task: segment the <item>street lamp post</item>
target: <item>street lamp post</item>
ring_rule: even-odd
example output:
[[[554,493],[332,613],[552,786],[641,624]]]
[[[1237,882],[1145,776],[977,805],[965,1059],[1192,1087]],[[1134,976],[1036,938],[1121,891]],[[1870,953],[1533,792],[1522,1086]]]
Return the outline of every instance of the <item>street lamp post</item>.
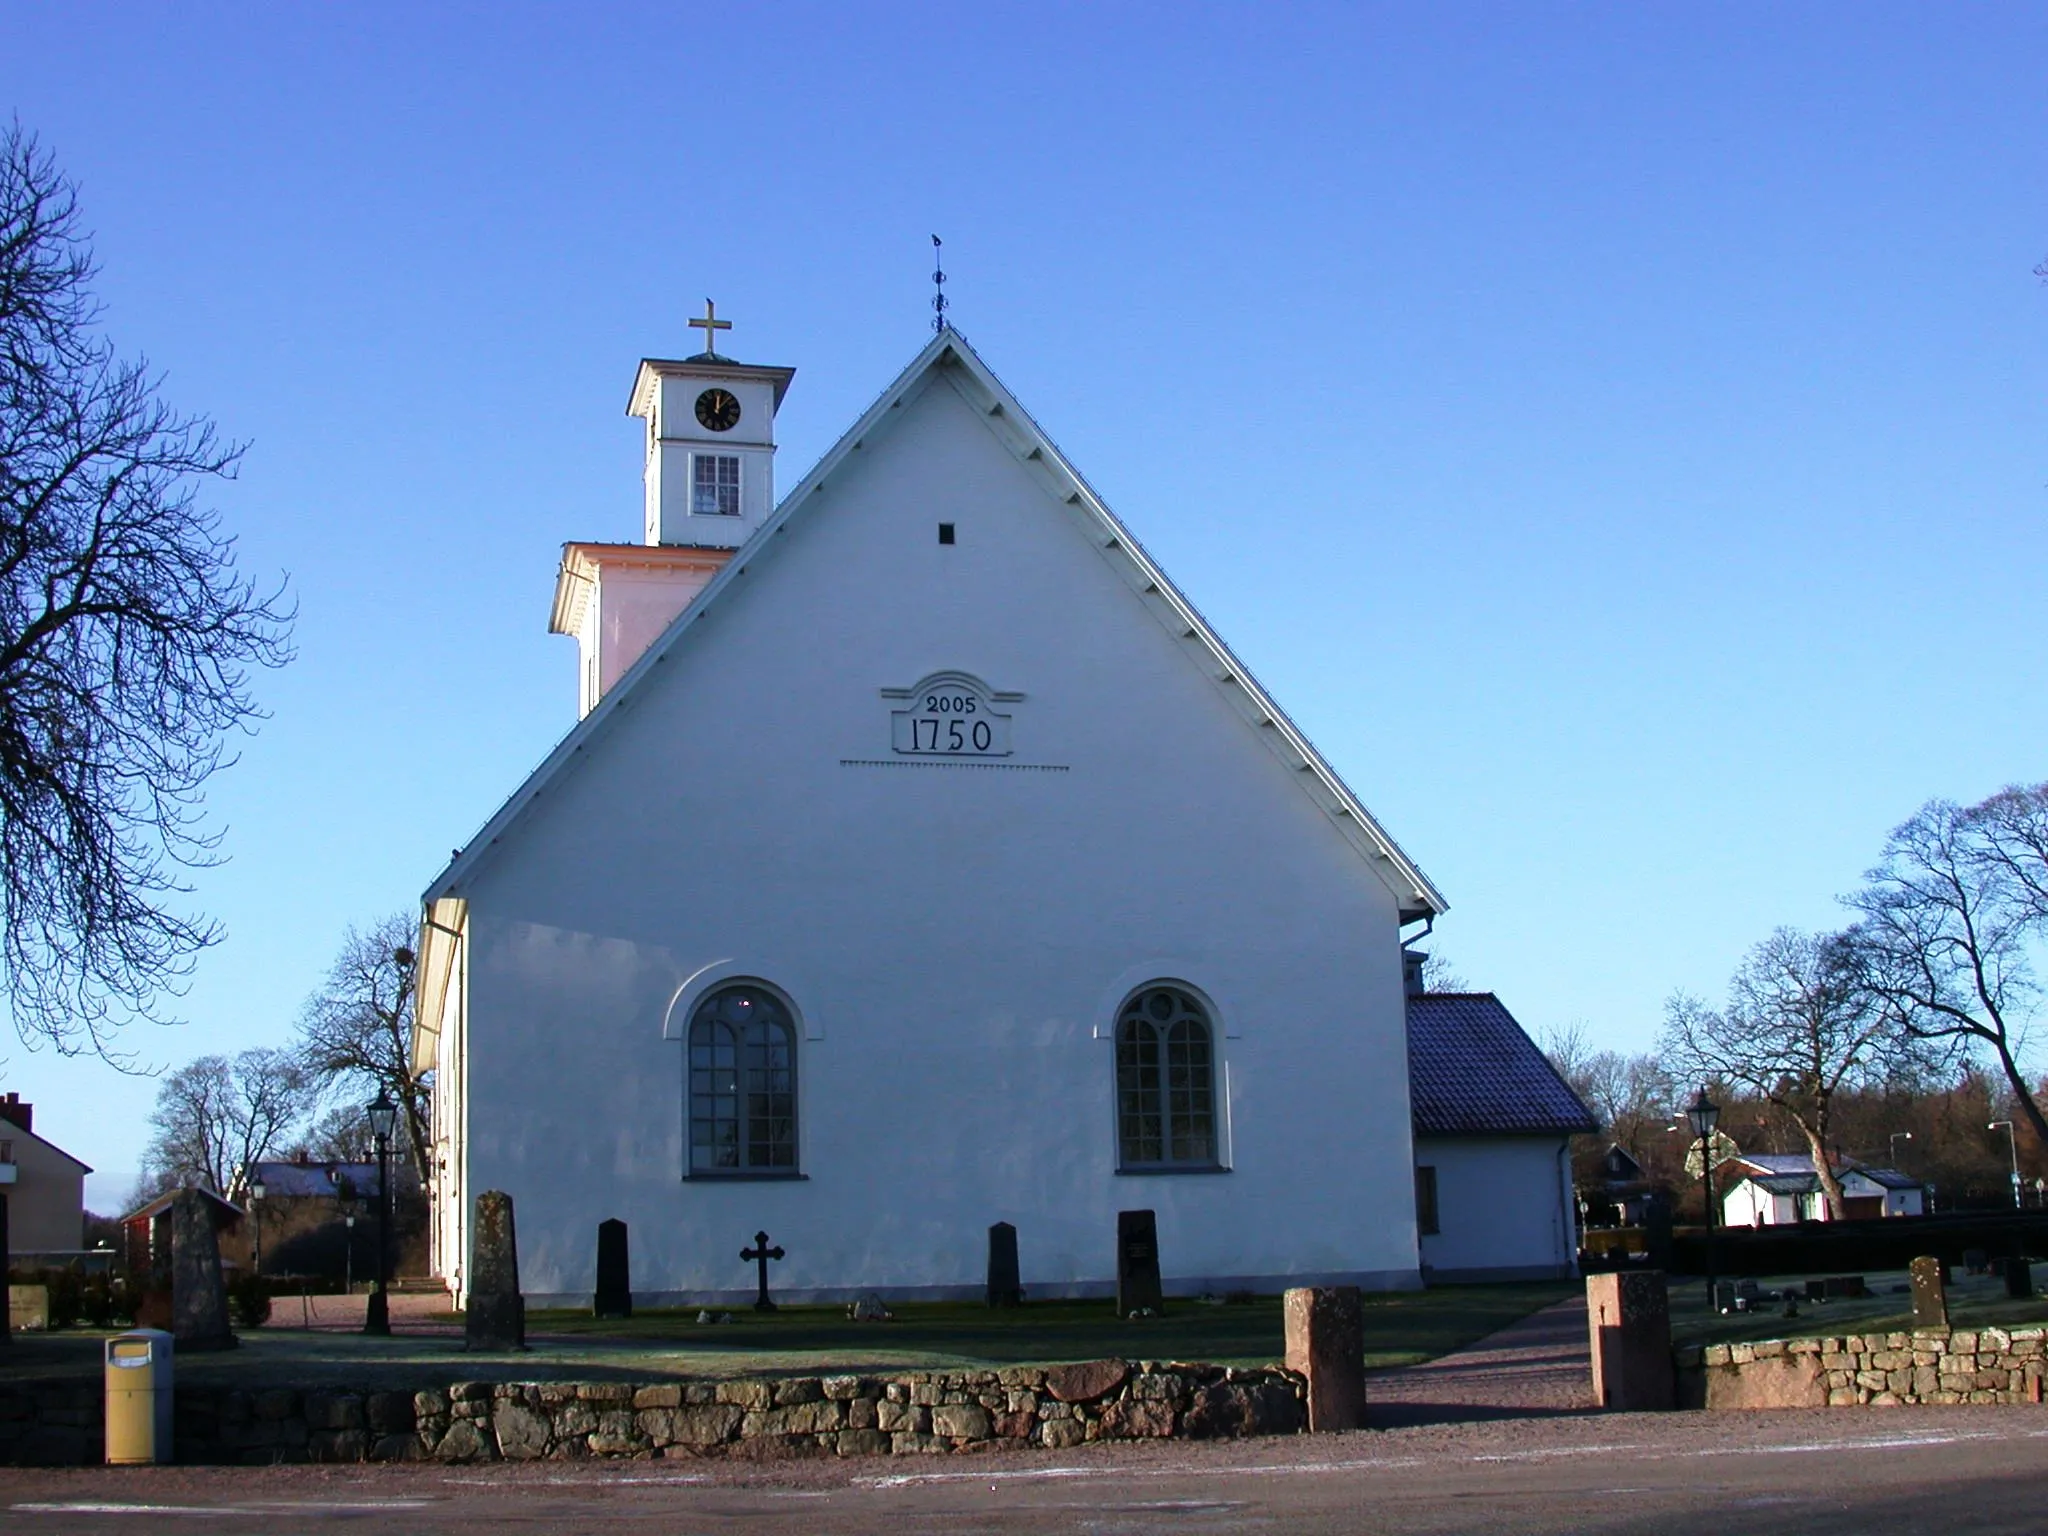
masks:
[[[353,1287],[353,1231],[357,1216],[352,1212],[345,1213],[345,1295],[352,1295]]]
[[[2011,1163],[2010,1181],[2012,1189],[2013,1203],[2016,1209],[2021,1208],[2023,1204],[2022,1192],[2023,1184],[2017,1161],[2016,1136],[2013,1122],[2007,1120],[1988,1123],[1987,1129],[1994,1130],[2002,1128],[2007,1130]]]
[[[1903,1141],[1910,1141],[1914,1139],[1913,1134],[1909,1131],[1890,1133],[1890,1159],[1891,1167],[1895,1170],[1899,1170],[1898,1151],[1898,1142]]]
[[[1711,1100],[1703,1085],[1687,1109],[1687,1114],[1701,1148],[1702,1178],[1707,1228],[1706,1295],[1709,1313],[1713,1313],[1715,1296],[1715,1221],[1712,1174],[1713,1165],[1712,1140],[1720,1115],[1720,1107]]]
[[[388,1335],[390,1331],[388,1305],[389,1265],[389,1230],[391,1219],[391,1198],[389,1172],[390,1143],[397,1110],[383,1091],[367,1111],[375,1143],[378,1168],[378,1214],[376,1282],[366,1304],[366,1318],[363,1331],[367,1334]]]
[[[261,1271],[261,1236],[260,1213],[267,1190],[260,1176],[254,1176],[248,1186],[253,1229],[253,1272],[260,1277]]]

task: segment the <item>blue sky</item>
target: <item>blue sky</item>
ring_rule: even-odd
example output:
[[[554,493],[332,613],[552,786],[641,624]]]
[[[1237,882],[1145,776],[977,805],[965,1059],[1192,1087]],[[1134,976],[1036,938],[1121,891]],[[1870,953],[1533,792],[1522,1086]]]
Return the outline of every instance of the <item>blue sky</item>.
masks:
[[[944,234],[955,321],[1451,898],[1440,947],[1534,1029],[1579,1020],[1599,1042],[1642,1049],[1674,987],[1715,993],[1745,947],[1777,924],[1826,925],[1891,826],[1924,800],[2048,777],[2040,672],[2048,446],[2042,431],[2048,14],[2028,6],[1448,6],[62,7],[0,0],[0,97],[81,182],[114,339],[164,370],[168,397],[252,444],[240,480],[217,498],[253,573],[289,572],[301,607],[298,662],[260,685],[272,717],[212,793],[234,857],[198,893],[230,937],[203,960],[181,1030],[131,1042],[152,1062],[282,1040],[348,926],[405,906],[574,718],[572,643],[544,632],[560,542],[638,536],[639,433],[622,412],[635,360],[696,349],[684,321],[716,297],[734,356],[799,369],[779,426],[787,487],[926,339],[930,232]],[[100,1168],[91,1198],[110,1207],[132,1180],[153,1085],[8,1044],[0,1081],[38,1102],[38,1127]]]

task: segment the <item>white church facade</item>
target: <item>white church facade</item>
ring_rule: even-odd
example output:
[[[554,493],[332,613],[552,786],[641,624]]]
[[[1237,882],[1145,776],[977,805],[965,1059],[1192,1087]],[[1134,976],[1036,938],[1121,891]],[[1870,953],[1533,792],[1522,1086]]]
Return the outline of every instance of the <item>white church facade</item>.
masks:
[[[535,1302],[588,1302],[599,1220],[628,1222],[636,1297],[711,1305],[752,1298],[753,1268],[737,1256],[761,1229],[785,1252],[771,1280],[786,1299],[979,1297],[990,1223],[1013,1222],[1029,1295],[1094,1295],[1113,1289],[1118,1211],[1153,1209],[1168,1293],[1335,1282],[1390,1289],[1420,1284],[1401,933],[1445,909],[1440,895],[956,332],[942,330],[793,491],[774,495],[774,417],[792,373],[705,355],[641,363],[628,408],[647,429],[644,541],[565,548],[552,626],[577,640],[579,722],[425,893],[415,1065],[434,1071],[433,1265],[461,1298],[474,1196],[498,1188],[515,1198],[523,1286]]]

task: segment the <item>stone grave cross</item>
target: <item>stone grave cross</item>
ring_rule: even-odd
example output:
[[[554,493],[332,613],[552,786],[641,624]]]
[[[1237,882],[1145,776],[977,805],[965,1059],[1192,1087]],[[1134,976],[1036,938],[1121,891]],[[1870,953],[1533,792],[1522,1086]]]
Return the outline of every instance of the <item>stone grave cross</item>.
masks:
[[[784,1257],[784,1249],[779,1245],[772,1248],[768,1246],[768,1234],[764,1231],[758,1231],[754,1240],[755,1246],[750,1249],[743,1249],[740,1256],[743,1262],[755,1262],[758,1267],[758,1295],[754,1306],[756,1310],[767,1311],[777,1309],[768,1292],[768,1264],[770,1260],[781,1261]]]

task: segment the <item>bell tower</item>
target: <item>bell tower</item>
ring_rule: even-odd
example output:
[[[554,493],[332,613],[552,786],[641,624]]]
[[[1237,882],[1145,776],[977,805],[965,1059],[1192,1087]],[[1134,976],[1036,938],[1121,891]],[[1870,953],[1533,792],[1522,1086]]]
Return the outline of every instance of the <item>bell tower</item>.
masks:
[[[731,328],[707,299],[705,316],[688,322],[705,333],[705,351],[682,360],[642,359],[629,401],[628,413],[645,421],[645,544],[717,549],[736,549],[759,527],[773,507],[774,418],[795,370],[743,364],[716,353],[717,332]]]

